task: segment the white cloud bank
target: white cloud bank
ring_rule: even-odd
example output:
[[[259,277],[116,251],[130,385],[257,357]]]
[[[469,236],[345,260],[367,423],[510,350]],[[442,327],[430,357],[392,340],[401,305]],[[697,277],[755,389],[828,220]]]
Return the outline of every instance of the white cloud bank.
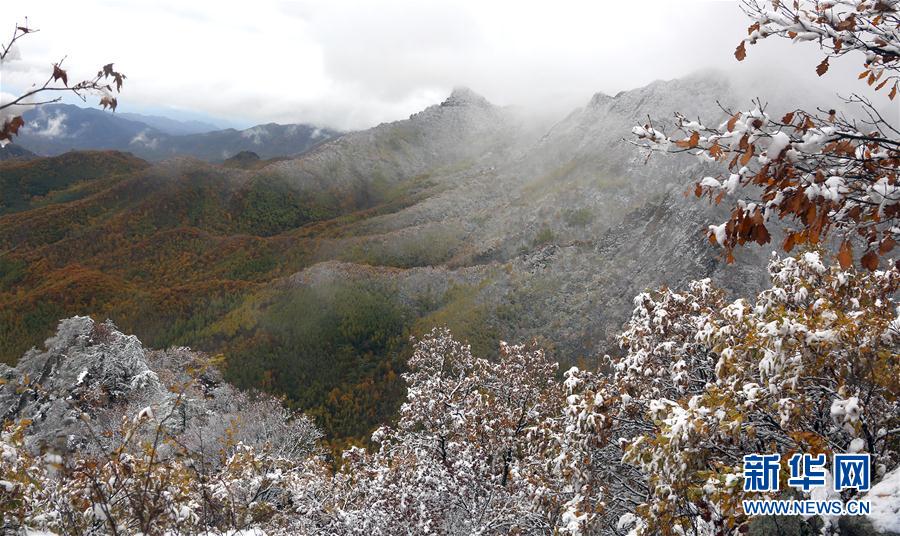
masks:
[[[38,0],[5,0],[0,23],[10,26],[26,17],[41,31],[21,41],[22,60],[4,65],[3,87],[23,88],[46,77],[48,65],[66,55],[71,78],[93,74],[98,66],[111,61],[128,76],[120,107],[165,107],[194,111],[242,123],[305,122],[346,129],[361,128],[404,117],[444,98],[453,86],[467,85],[497,104],[521,105],[557,116],[584,103],[596,90],[612,94],[662,78],[672,78],[710,67],[738,68],[732,54],[747,25],[736,1],[645,1],[641,2],[559,1],[407,0],[194,1],[88,0],[73,2]],[[740,70],[761,72],[774,65],[797,64],[806,83],[821,83],[814,74],[818,54],[810,48],[767,42],[751,48]],[[826,78],[845,78],[839,66],[833,66]],[[853,80],[857,61],[843,69]]]

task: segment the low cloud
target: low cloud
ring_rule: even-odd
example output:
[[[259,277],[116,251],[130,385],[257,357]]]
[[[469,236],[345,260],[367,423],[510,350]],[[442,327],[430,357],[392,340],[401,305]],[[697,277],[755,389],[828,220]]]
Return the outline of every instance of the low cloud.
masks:
[[[250,140],[255,145],[261,145],[265,139],[271,137],[271,133],[262,126],[256,126],[241,132],[241,137]]]
[[[4,67],[4,86],[23,88],[47,77],[47,66],[67,55],[70,80],[88,77],[101,65],[112,61],[129,76],[119,103],[121,111],[162,108],[189,110],[245,125],[269,122],[301,122],[341,129],[358,129],[405,117],[445,98],[454,86],[469,86],[496,104],[521,106],[554,118],[586,103],[595,91],[610,94],[709,68],[731,69],[764,81],[776,66],[797,65],[789,74],[826,90],[846,77],[837,67],[820,80],[813,71],[820,58],[816,47],[771,41],[750,48],[747,60],[737,65],[732,52],[749,25],[737,1],[657,1],[607,3],[564,0],[552,3],[534,1],[420,0],[334,0],[330,2],[263,0],[226,6],[212,0],[198,0],[187,7],[175,0],[155,2],[96,0],[49,4],[12,0],[3,6],[5,17],[26,16],[39,31],[20,42],[21,60]],[[855,82],[856,62],[850,62],[848,83]],[[104,32],[83,32],[84,27],[104,27]]]
[[[57,111],[52,114],[44,114],[31,124],[26,123],[26,127],[33,135],[46,138],[58,138],[67,136],[66,121],[68,117],[65,113]]]
[[[154,149],[158,148],[159,144],[159,139],[151,136],[147,130],[143,130],[136,135],[130,142],[131,145],[140,145],[150,149]]]

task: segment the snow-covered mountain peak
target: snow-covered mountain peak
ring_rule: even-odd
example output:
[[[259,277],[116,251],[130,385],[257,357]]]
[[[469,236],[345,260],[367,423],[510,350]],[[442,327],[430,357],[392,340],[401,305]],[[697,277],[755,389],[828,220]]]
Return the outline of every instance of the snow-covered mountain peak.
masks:
[[[466,87],[455,87],[448,98],[440,104],[443,106],[480,106],[489,107],[493,106],[486,98]]]

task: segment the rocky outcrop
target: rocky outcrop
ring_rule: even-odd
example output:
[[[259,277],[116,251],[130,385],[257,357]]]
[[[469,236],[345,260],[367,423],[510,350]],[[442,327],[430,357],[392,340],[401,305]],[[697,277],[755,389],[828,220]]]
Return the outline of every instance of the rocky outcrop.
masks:
[[[4,421],[30,420],[31,439],[35,444],[69,449],[89,435],[87,416],[108,412],[113,407],[136,401],[160,401],[166,397],[165,388],[157,375],[148,366],[145,352],[137,337],[121,334],[110,324],[97,324],[88,317],[74,317],[60,322],[57,334],[48,339],[44,351],[33,349],[25,354],[13,369],[0,364],[0,376],[5,381],[0,387],[0,407]]]
[[[36,451],[72,452],[76,451],[107,452],[110,447],[122,445],[130,435],[129,424],[135,419],[148,418],[180,439],[181,444],[215,461],[226,444],[239,442],[276,449],[282,454],[300,458],[313,450],[320,434],[306,417],[286,410],[273,398],[242,393],[223,381],[219,370],[203,355],[185,348],[173,348],[163,351],[145,349],[137,337],[121,333],[111,322],[97,323],[88,317],[74,317],[60,321],[56,334],[48,339],[43,350],[33,349],[26,353],[14,368],[0,364],[0,410],[3,422],[27,422],[26,446]],[[138,437],[133,446],[153,437]],[[235,422],[243,423],[240,430],[232,429]]]
[[[487,99],[468,88],[464,87],[458,87],[453,90],[448,98],[441,103],[441,107],[456,106],[479,106],[488,108],[492,106]]]

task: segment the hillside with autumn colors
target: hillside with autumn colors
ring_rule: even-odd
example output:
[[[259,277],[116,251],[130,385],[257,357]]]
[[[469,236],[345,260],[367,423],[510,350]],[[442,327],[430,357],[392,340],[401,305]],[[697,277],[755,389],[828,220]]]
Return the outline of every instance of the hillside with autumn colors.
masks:
[[[641,117],[692,102],[697,92],[721,97],[732,92],[727,79],[716,74],[654,84],[613,97],[600,94],[552,128],[526,119],[516,110],[497,107],[469,90],[457,90],[445,101],[405,120],[346,135],[295,159],[256,163],[246,169],[181,158],[152,165],[123,153],[69,153],[53,158],[4,163],[5,212],[0,219],[3,276],[0,280],[0,355],[7,364],[51,334],[60,318],[82,313],[113,322],[151,346],[186,345],[225,356],[227,377],[241,387],[259,387],[287,397],[292,404],[315,415],[332,438],[359,438],[394,412],[404,389],[399,378],[410,350],[409,338],[445,324],[480,351],[494,352],[498,340],[538,336],[568,364],[613,347],[612,336],[625,319],[634,293],[664,283],[675,285],[692,277],[718,275],[733,290],[760,285],[752,255],[738,268],[722,264],[717,249],[697,239],[710,209],[682,197],[693,162],[656,161],[644,166],[641,156],[613,133]]]

